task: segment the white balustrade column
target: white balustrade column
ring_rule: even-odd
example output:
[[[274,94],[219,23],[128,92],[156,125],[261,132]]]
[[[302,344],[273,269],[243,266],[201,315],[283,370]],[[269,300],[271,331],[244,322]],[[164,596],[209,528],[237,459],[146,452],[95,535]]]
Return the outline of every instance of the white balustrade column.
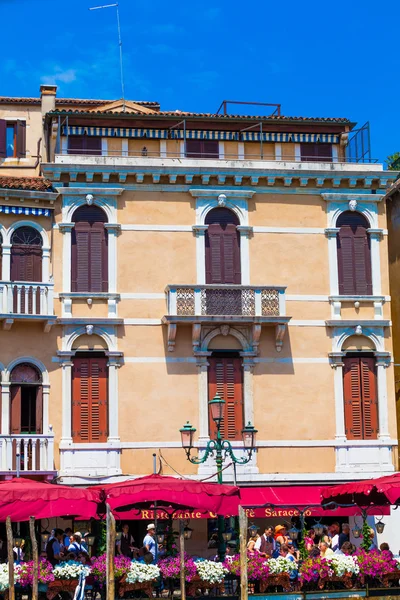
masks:
[[[42,247],[42,282],[47,283],[50,281],[50,247]]]
[[[339,228],[329,228],[324,230],[328,238],[328,245],[329,267],[330,293],[330,295],[336,296],[339,295],[338,269],[337,254],[337,235],[339,231]]]
[[[108,368],[109,404],[108,408],[109,416],[109,425],[108,442],[120,442],[119,431],[119,420],[118,413],[119,415],[118,386],[118,370],[120,366],[120,357],[113,356],[109,356],[108,361]]]
[[[334,386],[335,408],[335,426],[336,430],[335,435],[335,439],[342,442],[346,440],[345,425],[344,397],[343,384],[343,368],[344,364],[342,361],[342,354],[338,354],[336,355],[331,355],[331,366],[334,370]]]
[[[254,364],[254,359],[245,357],[243,360],[243,377],[244,411],[244,421],[246,426],[249,422],[254,426],[254,407],[253,384],[253,377],[255,362]]]
[[[1,399],[2,403],[1,408],[1,435],[10,435],[10,383],[2,381],[1,384]]]
[[[4,281],[10,281],[11,273],[11,245],[3,244],[2,247],[2,272],[1,279]]]
[[[59,223],[59,229],[63,235],[63,261],[62,290],[64,292],[71,292],[71,233],[75,223]]]
[[[376,364],[377,378],[378,411],[378,416],[379,422],[378,426],[379,430],[379,439],[389,439],[388,407],[387,396],[387,374],[386,369],[390,364],[390,358],[377,358]]]
[[[62,373],[62,443],[72,443],[72,372],[73,362],[71,361],[71,357],[69,357],[61,360]]]
[[[105,228],[108,233],[108,293],[117,293],[117,238],[120,231],[120,225],[113,223],[106,223]]]
[[[196,237],[196,249],[197,283],[199,285],[204,285],[206,282],[205,259],[205,234],[208,228],[208,225],[195,225],[191,227]]]
[[[47,435],[49,432],[49,404],[50,388],[50,384],[42,384],[43,406],[43,415],[42,430],[44,435]]]
[[[367,229],[370,236],[370,240],[371,264],[372,286],[372,294],[378,296],[382,294],[381,285],[381,279],[380,256],[380,241],[382,238],[382,230]]]
[[[203,443],[206,444],[209,439],[209,421],[208,398],[208,367],[209,365],[207,357],[198,357],[196,362],[198,369],[199,393],[199,443]]]
[[[253,228],[249,226],[241,225],[236,227],[240,234],[240,247],[241,269],[241,285],[250,285],[250,249],[249,240],[253,233]]]

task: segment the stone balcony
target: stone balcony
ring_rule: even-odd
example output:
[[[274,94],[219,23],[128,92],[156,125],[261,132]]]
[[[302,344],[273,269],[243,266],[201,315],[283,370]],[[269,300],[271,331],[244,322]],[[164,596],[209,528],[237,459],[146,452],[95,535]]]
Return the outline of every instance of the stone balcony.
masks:
[[[54,283],[45,283],[0,281],[0,319],[3,323],[3,329],[10,329],[15,320],[32,321],[38,321],[43,323],[44,331],[48,332],[56,319],[54,312],[53,293]]]
[[[252,327],[252,345],[257,347],[262,325],[275,326],[275,338],[277,350],[281,349],[286,326],[291,317],[285,315],[285,287],[279,286],[208,285],[170,285],[166,286],[168,314],[163,317],[162,322],[168,325],[168,348],[170,352],[174,350],[177,325],[192,325],[193,348],[198,351],[201,343],[201,332],[202,326],[224,327],[232,325]]]
[[[0,435],[0,474],[15,475],[18,471],[22,474],[48,474],[50,478],[54,477],[56,473],[54,466],[54,435],[51,431],[49,434],[29,434],[7,435]]]

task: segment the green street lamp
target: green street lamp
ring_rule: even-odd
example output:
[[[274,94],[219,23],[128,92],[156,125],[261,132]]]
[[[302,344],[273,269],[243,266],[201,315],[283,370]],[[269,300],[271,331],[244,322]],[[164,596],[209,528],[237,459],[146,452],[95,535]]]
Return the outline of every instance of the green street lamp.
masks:
[[[194,446],[194,434],[197,430],[187,422],[180,430],[183,450],[184,448],[187,458],[192,464],[202,464],[206,462],[210,456],[215,456],[218,483],[222,484],[222,471],[224,459],[229,457],[232,462],[236,464],[243,465],[247,464],[251,460],[253,452],[256,452],[256,437],[257,431],[250,422],[243,428],[242,432],[243,447],[246,452],[246,454],[240,458],[236,457],[233,451],[230,441],[222,438],[221,431],[221,426],[224,416],[225,400],[217,394],[214,398],[208,402],[210,413],[212,418],[216,425],[217,431],[216,439],[211,439],[207,443],[203,456],[191,456],[191,451]],[[220,560],[224,560],[226,549],[226,541],[224,537],[225,524],[223,516],[218,516],[218,542],[219,540],[218,552]]]

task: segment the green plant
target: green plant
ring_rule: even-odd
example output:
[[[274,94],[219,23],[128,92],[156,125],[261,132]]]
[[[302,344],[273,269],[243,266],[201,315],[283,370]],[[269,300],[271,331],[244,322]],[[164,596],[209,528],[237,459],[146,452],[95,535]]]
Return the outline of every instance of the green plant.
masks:
[[[363,540],[360,547],[364,549],[364,550],[368,551],[370,548],[374,535],[369,525],[368,524],[366,519],[363,520],[362,535]]]
[[[100,533],[98,545],[97,550],[99,555],[105,553],[107,549],[107,531],[106,522],[107,521],[103,520],[100,523]]]
[[[388,156],[386,159],[388,170],[400,170],[400,152],[396,152],[393,154]]]

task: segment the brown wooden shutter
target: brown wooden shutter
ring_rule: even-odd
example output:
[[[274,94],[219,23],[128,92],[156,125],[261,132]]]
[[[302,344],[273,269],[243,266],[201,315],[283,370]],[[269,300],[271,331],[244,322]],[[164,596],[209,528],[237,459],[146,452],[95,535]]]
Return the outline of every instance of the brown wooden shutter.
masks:
[[[21,385],[11,385],[10,388],[11,401],[10,420],[10,429],[11,435],[17,435],[21,433]]]
[[[16,158],[25,158],[26,154],[26,123],[23,121],[17,120],[16,127]]]
[[[108,381],[107,368],[107,358],[75,358],[74,362],[72,378],[72,437],[75,442],[106,442],[108,434],[108,399],[107,385]]]
[[[188,157],[197,158],[201,158],[202,156],[202,145],[200,140],[186,140],[186,154]]]
[[[84,206],[77,210],[74,216],[75,226],[72,232],[71,265],[71,287],[73,292],[108,292],[108,238],[107,231],[104,226],[107,219],[103,211],[95,206],[90,207]]]
[[[372,277],[370,247],[370,238],[367,231],[368,224],[365,218],[360,214],[347,211],[340,216],[337,223],[339,230],[337,237],[338,271],[339,289],[339,294],[344,295],[368,295],[372,294]]]
[[[301,160],[304,162],[317,162],[320,160],[324,162],[332,162],[332,144],[322,143],[301,143],[300,146]]]
[[[2,158],[6,158],[7,156],[7,146],[6,142],[7,138],[7,121],[3,119],[0,119],[0,157]]]
[[[13,244],[11,250],[11,281],[32,282],[42,282],[42,247],[35,245],[31,245]]]
[[[101,146],[102,142],[101,137],[87,136],[85,140],[86,144],[85,145],[85,150],[87,155],[101,155],[102,153],[102,148]]]
[[[71,283],[73,292],[87,292],[92,291],[90,288],[90,261],[91,257],[90,250],[90,237],[91,229],[89,223],[83,222],[77,222],[72,232],[72,260],[71,271],[72,279]]]
[[[224,415],[221,427],[221,434],[225,439],[234,440],[238,440],[242,439],[241,434],[243,427],[243,375],[241,362],[241,358],[229,358],[209,357],[209,364],[208,378],[209,384],[209,399],[212,399],[217,393],[225,400]],[[210,435],[216,435],[216,427],[210,413],[209,419]]]
[[[344,360],[344,394],[345,416],[345,428],[347,439],[376,439],[378,432],[378,415],[375,368],[375,362],[373,358],[360,357],[346,357]]]
[[[375,360],[372,358],[366,358],[362,357],[360,360],[360,366],[361,384],[363,403],[363,419],[364,439],[377,439],[378,433],[378,405],[377,390],[375,368]]]
[[[209,212],[205,221],[208,225],[208,229],[205,236],[206,280],[206,284],[241,284],[240,236],[237,230],[237,226],[239,222],[235,214],[228,209],[215,209]]]
[[[83,154],[84,152],[84,137],[82,136],[68,136],[68,154]]]
[[[36,389],[36,434],[42,434],[43,432],[43,391],[42,386],[38,386]]]

